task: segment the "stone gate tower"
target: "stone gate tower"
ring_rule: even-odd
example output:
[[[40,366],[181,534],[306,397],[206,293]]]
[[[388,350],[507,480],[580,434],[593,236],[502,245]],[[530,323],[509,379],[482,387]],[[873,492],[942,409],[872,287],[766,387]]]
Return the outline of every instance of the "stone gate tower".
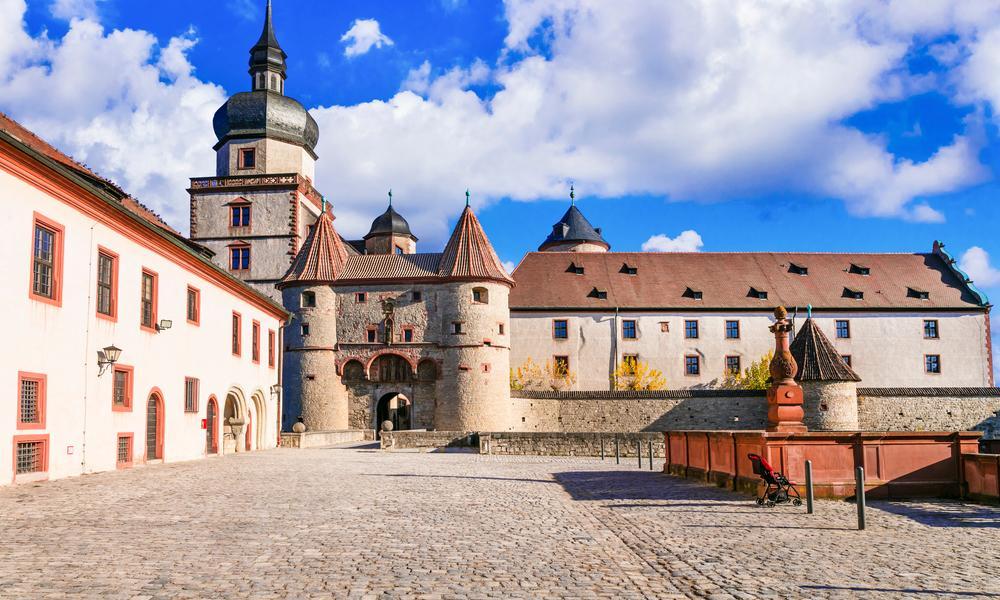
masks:
[[[217,153],[216,176],[190,179],[190,235],[192,240],[214,252],[214,261],[232,274],[273,298],[279,299],[274,286],[288,269],[311,225],[320,213],[321,196],[313,186],[319,129],[314,119],[299,102],[285,95],[286,55],[278,43],[273,27],[270,1],[268,1],[263,31],[250,51],[249,68],[251,91],[234,94],[216,113],[212,123],[219,142],[213,147]]]

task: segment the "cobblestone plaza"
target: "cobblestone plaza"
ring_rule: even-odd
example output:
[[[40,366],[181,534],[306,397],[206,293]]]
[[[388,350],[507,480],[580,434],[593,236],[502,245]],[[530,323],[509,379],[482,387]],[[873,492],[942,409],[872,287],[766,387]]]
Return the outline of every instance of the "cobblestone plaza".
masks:
[[[278,450],[115,472],[0,490],[0,597],[223,598],[426,598],[549,597],[664,598],[677,597],[744,598],[1000,597],[1000,508],[958,503],[870,503],[867,531],[856,531],[853,504],[819,501],[814,517],[794,508],[762,509],[745,497],[624,464],[583,458],[492,457],[461,453],[384,453],[368,445],[349,448]]]

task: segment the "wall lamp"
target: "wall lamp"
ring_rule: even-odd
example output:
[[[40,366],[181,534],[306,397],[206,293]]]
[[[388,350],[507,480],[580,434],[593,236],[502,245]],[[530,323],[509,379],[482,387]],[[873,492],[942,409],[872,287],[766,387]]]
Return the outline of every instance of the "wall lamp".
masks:
[[[156,324],[157,333],[158,332],[170,329],[172,326],[172,320],[162,319]]]
[[[112,345],[97,351],[98,355],[99,376],[103,375],[107,368],[115,364],[120,357],[122,350]]]

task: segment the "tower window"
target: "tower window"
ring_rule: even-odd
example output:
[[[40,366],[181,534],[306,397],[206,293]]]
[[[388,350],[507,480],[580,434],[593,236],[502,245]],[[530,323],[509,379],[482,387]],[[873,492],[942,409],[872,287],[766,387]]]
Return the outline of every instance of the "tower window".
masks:
[[[302,292],[301,303],[302,308],[309,308],[316,307],[316,297],[315,292],[309,291]]]
[[[408,343],[413,341],[413,328],[407,328],[403,330],[403,341]]]
[[[377,338],[377,331],[375,327],[369,327],[366,331],[366,339],[368,343],[375,343]]]
[[[852,356],[850,355],[842,355],[841,357],[844,362],[847,366],[852,367]]]
[[[239,163],[238,165],[240,169],[254,169],[256,166],[255,148],[242,148],[239,152]]]
[[[414,302],[418,302],[422,301],[422,292],[420,291],[413,291],[412,294],[412,301]]]
[[[251,206],[248,204],[241,204],[239,205],[234,205],[230,207],[231,217],[231,227],[249,227],[251,224]]]
[[[402,255],[405,253],[403,249],[399,246],[394,246],[394,253],[397,255]]]
[[[243,246],[236,246],[230,247],[230,269],[233,271],[245,271],[250,269],[250,248],[247,244]]]
[[[301,326],[301,336],[306,337],[310,335],[310,328],[308,323],[303,323]]]
[[[488,290],[484,288],[474,288],[472,292],[473,292],[473,302],[481,304],[488,304]]]
[[[364,292],[357,292],[356,295],[356,302],[359,303],[365,303],[367,299],[367,294]]]
[[[451,329],[452,334],[461,334],[463,333],[462,324],[461,322],[453,322],[452,325],[452,331]]]

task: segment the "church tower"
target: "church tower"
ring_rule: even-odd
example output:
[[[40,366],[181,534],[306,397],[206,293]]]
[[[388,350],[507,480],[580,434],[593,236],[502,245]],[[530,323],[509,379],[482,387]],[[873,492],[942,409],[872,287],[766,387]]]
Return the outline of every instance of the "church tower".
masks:
[[[321,195],[313,186],[319,129],[314,119],[299,102],[285,95],[287,57],[277,40],[273,24],[271,4],[268,0],[262,33],[249,52],[250,91],[235,94],[215,113],[213,127],[218,140],[214,147],[217,154],[215,177],[192,178],[189,190],[191,211],[190,238],[213,252],[215,263],[274,299],[281,300],[274,287],[288,269],[321,209]]]

